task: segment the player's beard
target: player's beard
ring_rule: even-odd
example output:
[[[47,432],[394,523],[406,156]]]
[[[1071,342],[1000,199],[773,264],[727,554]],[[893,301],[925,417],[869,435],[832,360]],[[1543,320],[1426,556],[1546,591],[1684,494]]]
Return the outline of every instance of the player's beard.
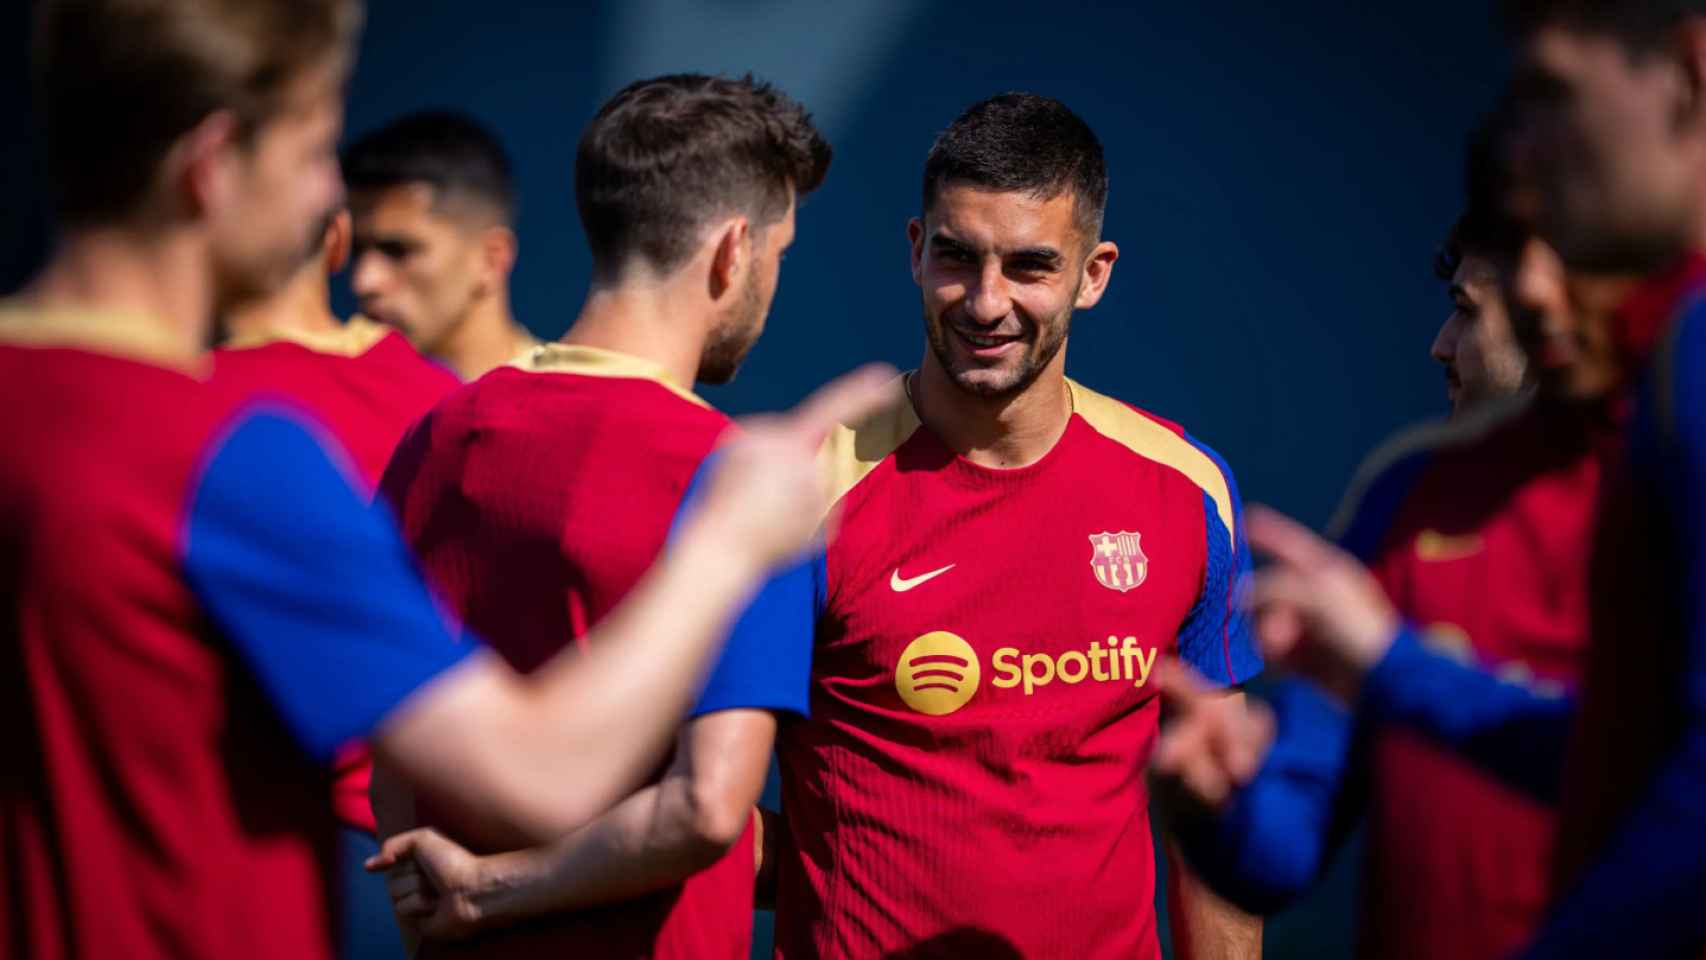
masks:
[[[696,378],[698,382],[715,385],[726,384],[733,380],[746,357],[762,333],[768,308],[754,274],[749,272],[749,278],[727,319],[712,330],[702,351]]]
[[[940,366],[952,382],[963,391],[985,399],[999,399],[1014,396],[1026,390],[1053,361],[1063,347],[1069,335],[1072,310],[1069,305],[1051,324],[1034,324],[1035,339],[1023,356],[1004,376],[992,381],[986,378],[973,378],[971,373],[989,368],[961,365],[955,358],[954,351],[948,340],[950,323],[945,317],[932,321],[926,307],[925,322],[928,342]],[[1068,304],[1077,300],[1075,291]]]

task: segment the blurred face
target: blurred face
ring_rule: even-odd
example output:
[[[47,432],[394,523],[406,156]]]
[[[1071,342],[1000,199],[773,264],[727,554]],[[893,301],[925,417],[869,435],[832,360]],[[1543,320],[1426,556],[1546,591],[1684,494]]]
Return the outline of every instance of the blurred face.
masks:
[[[329,213],[342,201],[342,187],[335,148],[342,122],[341,73],[328,67],[305,78],[287,98],[285,109],[253,133],[248,142],[233,149],[229,190],[221,191],[225,201],[208,206],[211,254],[214,262],[216,309],[222,313],[249,300],[267,296],[285,284],[301,265],[304,251],[314,245]]]
[[[945,183],[925,217],[909,223],[914,278],[922,290],[924,321],[931,354],[950,382],[969,394],[996,399],[1022,392],[1047,369],[1063,367],[1062,353],[1074,308],[1092,306],[1099,298],[1117,252],[1108,242],[1091,246],[1076,225],[1071,190],[1049,199]]]
[[[1453,414],[1460,414],[1480,404],[1517,392],[1523,385],[1527,362],[1512,330],[1497,272],[1491,260],[1476,256],[1465,256],[1451,279],[1450,293],[1452,307],[1431,348],[1431,356],[1444,367]]]
[[[740,293],[731,309],[711,332],[701,356],[697,380],[709,384],[723,384],[731,381],[746,357],[761,335],[778,285],[781,262],[795,235],[795,199],[790,197],[788,207],[781,220],[750,234],[748,240],[753,258]]]
[[[1691,246],[1699,147],[1694,129],[1692,96],[1681,59],[1667,50],[1635,55],[1614,38],[1560,26],[1545,26],[1523,41],[1512,82],[1513,160],[1521,176],[1531,179],[1540,196],[1538,230],[1571,268],[1596,272],[1651,272]]]
[[[350,202],[354,232],[351,284],[363,315],[398,329],[425,353],[436,353],[470,313],[491,282],[482,234],[491,225],[441,209],[431,184],[415,183],[351,193]]]
[[[1509,276],[1508,300],[1516,337],[1526,356],[1538,389],[1544,396],[1571,401],[1591,401],[1607,395],[1620,381],[1620,366],[1611,336],[1611,315],[1628,291],[1630,281],[1567,275],[1562,260],[1546,243],[1533,238],[1524,245]]]

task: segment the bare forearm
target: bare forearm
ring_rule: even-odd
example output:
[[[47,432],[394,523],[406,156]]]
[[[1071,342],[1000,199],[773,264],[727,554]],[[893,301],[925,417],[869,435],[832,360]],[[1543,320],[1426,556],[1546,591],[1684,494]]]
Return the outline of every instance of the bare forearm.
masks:
[[[698,520],[611,616],[591,632],[587,652],[562,654],[529,677],[519,678],[489,656],[473,658],[407,703],[375,739],[375,753],[424,790],[461,813],[460,821],[489,825],[484,835],[469,838],[492,849],[516,848],[548,843],[583,825],[632,790],[655,765],[693,695],[733,614],[765,572],[738,551],[725,550],[725,540],[710,521]]]
[[[469,896],[480,912],[483,925],[502,927],[528,918],[627,900],[675,885],[714,862],[725,850],[697,835],[684,811],[685,799],[681,780],[666,780],[631,796],[591,824],[552,845],[481,858],[481,881]]]
[[[406,784],[386,764],[374,763],[369,784],[369,799],[375,818],[377,839],[381,842],[418,825],[413,794]]]
[[[1245,913],[1214,894],[1192,871],[1170,839],[1167,846],[1169,880],[1168,903],[1175,957],[1185,960],[1254,960],[1262,955],[1262,921],[1260,917]]]

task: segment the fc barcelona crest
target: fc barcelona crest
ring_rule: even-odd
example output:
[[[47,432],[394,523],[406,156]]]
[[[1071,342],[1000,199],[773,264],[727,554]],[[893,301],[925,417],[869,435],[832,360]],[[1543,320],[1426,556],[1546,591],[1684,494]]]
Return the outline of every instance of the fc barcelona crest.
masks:
[[[1091,564],[1098,582],[1109,589],[1125,592],[1135,588],[1143,583],[1147,576],[1148,559],[1140,548],[1140,533],[1120,531],[1116,533],[1104,532],[1088,536],[1092,546]]]

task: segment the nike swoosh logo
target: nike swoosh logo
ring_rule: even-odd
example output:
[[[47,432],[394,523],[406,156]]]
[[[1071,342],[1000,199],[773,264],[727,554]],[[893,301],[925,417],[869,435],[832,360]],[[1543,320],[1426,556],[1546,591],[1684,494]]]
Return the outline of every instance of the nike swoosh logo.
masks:
[[[899,569],[895,569],[891,575],[890,586],[893,591],[899,593],[906,592],[952,569],[956,564],[951,564],[911,578],[902,578]]]
[[[1418,558],[1424,561],[1439,562],[1465,558],[1481,551],[1484,545],[1481,537],[1475,534],[1453,536],[1431,529],[1426,529],[1415,540],[1415,548]]]

